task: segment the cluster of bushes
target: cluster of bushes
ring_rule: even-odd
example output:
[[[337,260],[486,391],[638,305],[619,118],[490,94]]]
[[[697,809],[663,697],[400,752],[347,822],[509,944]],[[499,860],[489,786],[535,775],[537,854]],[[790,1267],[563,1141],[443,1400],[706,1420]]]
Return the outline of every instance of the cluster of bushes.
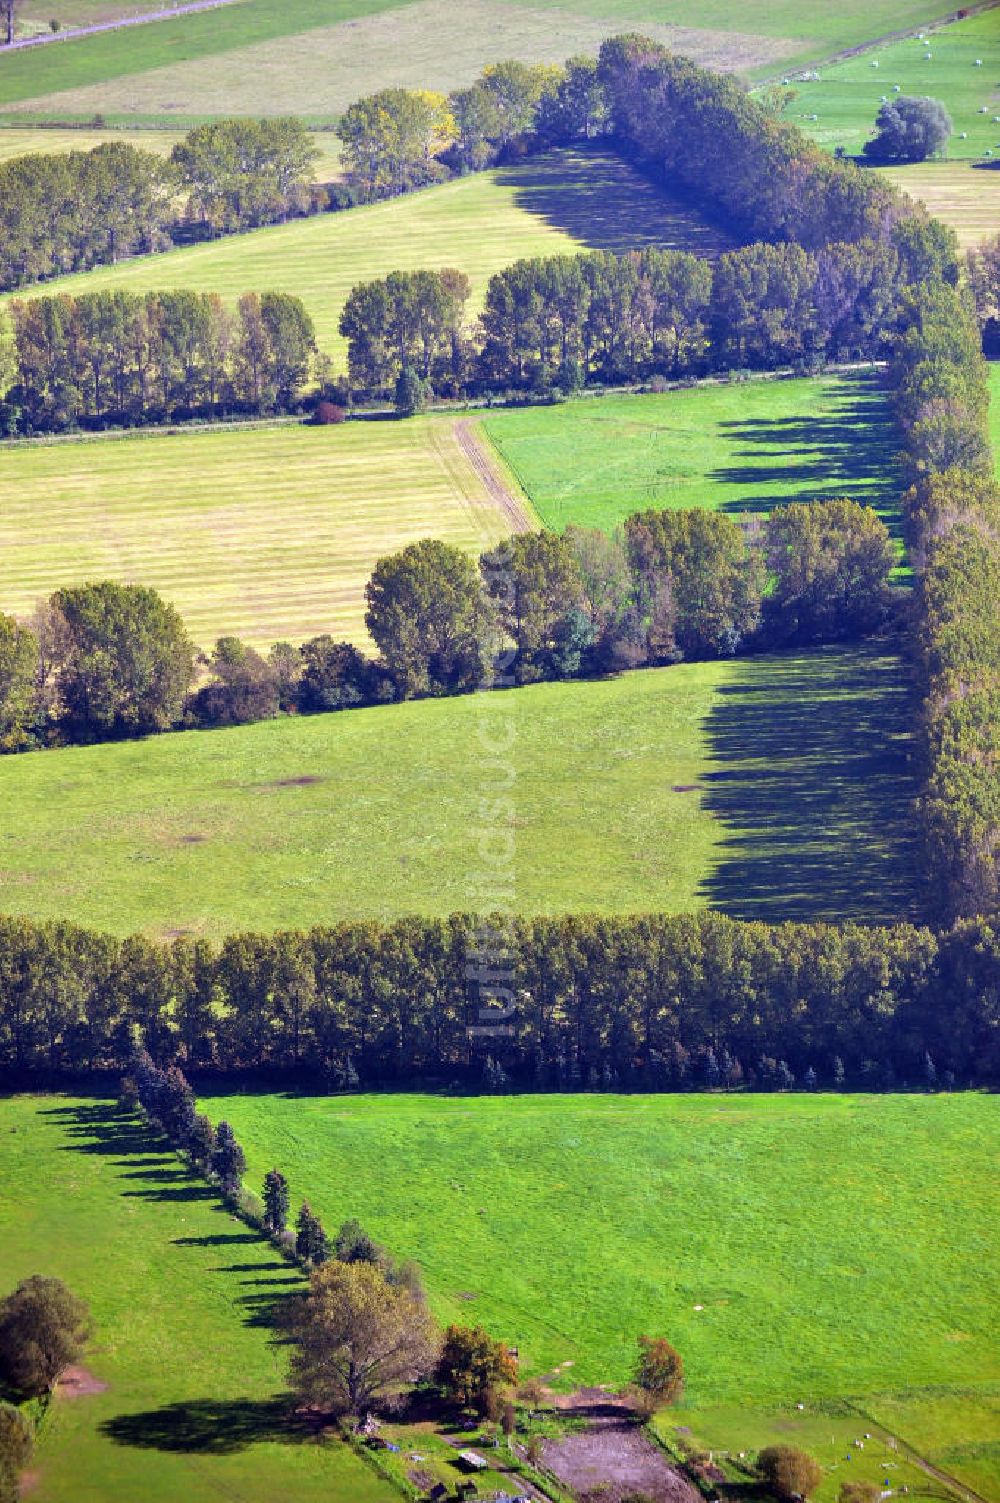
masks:
[[[846,500],[787,505],[765,523],[744,525],[723,514],[700,510],[635,513],[618,536],[572,526],[561,536],[544,532],[510,537],[475,562],[451,545],[427,539],[379,561],[367,587],[367,624],[381,655],[375,662],[352,645],[322,634],[299,646],[276,642],[266,657],[234,636],[219,637],[210,656],[199,658],[176,610],[151,589],[108,581],[58,591],[25,623],[0,614],[0,752],[189,728],[246,724],[283,714],[314,713],[435,695],[721,656],[795,643],[839,640],[869,633],[890,617],[893,550],[886,527],[871,510]]]
[[[122,289],[11,302],[8,316],[0,314],[0,426],[10,432],[59,432],[79,426],[134,425],[193,416],[238,412],[265,413],[296,408],[316,354],[314,327],[299,298],[278,292],[246,292],[231,310],[218,295],[186,291],[158,291],[142,294]]]
[[[273,935],[233,934],[217,949],[190,937],[163,944],[135,936],[122,940],[62,923],[0,919],[0,1066],[7,1081],[127,1069],[136,1027],[159,1065],[238,1076],[307,1077],[328,1089],[375,1088],[418,1082],[467,1088],[673,1090],[712,1088],[866,1087],[991,1084],[1000,1082],[1000,1040],[995,1019],[1000,927],[991,920],[966,921],[945,934],[912,927],[742,922],[706,913],[613,917],[404,919],[389,925],[368,921]]]
[[[519,261],[490,278],[483,312],[472,329],[463,322],[469,282],[458,271],[403,273],[354,286],[341,316],[340,331],[348,341],[349,379],[356,392],[377,396],[393,392],[403,372],[411,371],[442,393],[574,390],[587,383],[701,375],[711,371],[885,355],[901,323],[903,300],[911,284],[908,261],[891,238],[857,244],[831,243],[811,253],[794,244],[753,244],[725,254],[714,265],[687,253],[649,249],[623,254],[595,252]]]
[[[317,153],[300,120],[278,118],[266,120],[223,120],[199,126],[175,147],[170,160],[124,142],[108,142],[89,151],[28,154],[0,165],[0,290],[167,247],[172,240],[252,228],[321,206],[309,184]]]
[[[1000,904],[1000,570],[1000,500],[988,430],[988,383],[973,310],[966,296],[945,285],[931,286],[913,308],[909,329],[898,343],[890,371],[894,405],[905,440],[904,459],[911,484],[903,499],[914,555],[919,565],[916,652],[923,683],[923,720],[926,778],[920,809],[927,851],[943,918],[995,911]]]

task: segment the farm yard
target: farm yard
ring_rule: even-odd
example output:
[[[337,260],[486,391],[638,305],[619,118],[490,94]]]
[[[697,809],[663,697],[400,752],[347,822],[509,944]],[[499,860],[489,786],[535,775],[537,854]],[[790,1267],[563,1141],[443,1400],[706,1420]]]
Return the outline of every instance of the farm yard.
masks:
[[[60,586],[108,576],[155,586],[176,605],[198,645],[208,648],[219,634],[235,633],[265,649],[277,640],[301,641],[324,632],[365,644],[364,587],[378,557],[430,534],[477,554],[511,531],[511,512],[499,506],[481,466],[477,470],[452,420],[431,416],[406,423],[362,422],[319,428],[293,425],[19,445],[3,453],[4,503],[0,519],[0,595],[5,609],[29,614],[37,598]],[[520,502],[525,524],[532,522],[530,505]]]
[[[602,395],[561,405],[491,413],[481,425],[528,496],[545,525],[560,532],[569,522],[611,530],[636,510],[705,507],[732,512],[766,512],[783,503],[846,496],[873,507],[898,532],[898,480],[893,464],[891,425],[883,395],[871,372],[856,371],[816,378],[711,383],[658,395]]]
[[[331,1226],[353,1216],[390,1249],[404,1248],[422,1264],[433,1307],[442,1320],[478,1321],[518,1345],[525,1371],[554,1374],[556,1386],[623,1381],[636,1331],[666,1329],[684,1355],[688,1377],[685,1403],[657,1421],[714,1449],[737,1451],[797,1437],[824,1460],[826,1477],[816,1499],[833,1503],[840,1481],[889,1475],[913,1488],[921,1480],[902,1454],[877,1441],[846,1465],[852,1438],[885,1425],[919,1449],[925,1412],[934,1453],[946,1452],[967,1484],[995,1497],[1000,1481],[1000,1368],[994,1340],[996,1289],[991,1263],[1000,1207],[989,1165],[997,1150],[998,1116],[994,1098],[890,1096],[665,1097],[565,1096],[462,1099],[399,1095],[343,1098],[239,1094],[202,1102],[211,1117],[231,1120],[248,1153],[251,1183],[276,1162]]]
[[[0,909],[42,917],[59,916],[117,932],[224,934],[239,927],[269,930],[363,918],[475,911],[490,902],[476,838],[476,814],[493,766],[482,749],[483,725],[497,725],[514,737],[516,910],[524,913],[686,911],[708,906],[745,918],[889,921],[911,915],[919,903],[910,829],[909,702],[897,659],[871,647],[634,671],[613,680],[534,685],[506,694],[420,702],[6,759],[0,765],[0,794],[7,812],[0,842]]]
[[[81,274],[53,279],[38,288],[45,295],[122,287],[135,291],[165,288],[216,292],[233,301],[242,291],[267,289],[299,295],[315,323],[319,346],[343,364],[347,346],[338,333],[339,316],[355,283],[397,271],[457,266],[472,281],[471,315],[478,311],[490,276],[519,258],[572,252],[587,247],[622,250],[633,244],[657,244],[673,249],[718,248],[726,242],[691,217],[689,208],[658,193],[649,182],[608,151],[584,150],[543,155],[526,164],[465,177],[403,197],[360,207],[345,213],[326,214],[101,267]]]
[[[360,95],[393,84],[446,90],[467,84],[485,63],[513,55],[529,61],[563,61],[568,55],[594,49],[606,34],[638,28],[711,66],[757,74],[808,61],[892,31],[929,22],[941,13],[934,0],[853,0],[818,12],[784,0],[763,7],[750,0],[704,0],[692,25],[691,7],[680,0],[464,0],[459,12],[445,0],[305,0],[291,8],[280,0],[240,0],[239,5],[74,42],[67,47],[39,47],[25,56],[0,61],[0,108],[16,106],[39,117],[89,119],[97,110],[110,117],[158,119],[224,114],[292,112],[327,121]],[[86,5],[95,11],[105,0],[66,0],[64,24]]]
[[[92,1380],[79,1398],[57,1394],[43,1427],[30,1481],[35,1503],[107,1503],[109,1497],[156,1502],[212,1503],[222,1496],[248,1503],[269,1503],[280,1493],[308,1503],[334,1498],[347,1503],[389,1503],[398,1495],[343,1444],[317,1445],[311,1433],[286,1422],[284,1353],[273,1341],[272,1307],[303,1282],[262,1239],[225,1212],[214,1193],[185,1168],[156,1135],[117,1121],[106,1102],[45,1096],[0,1098],[5,1193],[0,1204],[0,1291],[37,1270],[41,1248],[47,1273],[64,1279],[90,1303],[97,1331],[87,1360]]]

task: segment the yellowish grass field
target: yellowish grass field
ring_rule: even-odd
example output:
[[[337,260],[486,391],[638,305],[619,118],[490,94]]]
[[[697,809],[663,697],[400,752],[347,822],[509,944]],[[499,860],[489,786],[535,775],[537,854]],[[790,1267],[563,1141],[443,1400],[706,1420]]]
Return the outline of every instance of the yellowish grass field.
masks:
[[[243,291],[271,289],[301,296],[314,320],[320,346],[342,360],[347,352],[338,332],[339,317],[351,288],[359,281],[386,275],[389,271],[458,267],[470,277],[473,295],[469,314],[479,311],[489,277],[518,258],[574,252],[584,245],[619,250],[645,244],[710,251],[723,243],[610,152],[566,151],[547,154],[520,166],[461,178],[400,198],[140,258],[49,282],[22,295],[114,287],[135,289],[184,288],[217,292],[231,300]]]
[[[177,606],[197,643],[208,648],[219,634],[234,633],[262,648],[282,638],[298,642],[323,631],[364,645],[364,586],[378,557],[430,534],[477,553],[508,533],[511,527],[457,441],[452,419],[430,416],[403,422],[357,422],[320,429],[295,426],[21,444],[2,455],[3,503],[0,509],[0,602],[4,611],[28,614],[38,598],[65,584],[110,577],[152,585]]]
[[[962,161],[941,161],[878,170],[914,198],[924,203],[932,214],[955,229],[962,247],[969,248],[1000,232],[1000,170],[982,170]]]

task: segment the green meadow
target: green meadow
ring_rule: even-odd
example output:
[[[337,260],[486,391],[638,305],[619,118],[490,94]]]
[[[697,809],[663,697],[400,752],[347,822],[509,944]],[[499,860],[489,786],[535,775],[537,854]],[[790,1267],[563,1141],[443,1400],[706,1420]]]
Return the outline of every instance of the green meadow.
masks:
[[[661,395],[611,395],[582,398],[557,406],[491,413],[482,426],[547,526],[561,531],[569,522],[611,530],[635,510],[704,507],[733,512],[766,512],[783,503],[847,496],[873,507],[898,531],[898,478],[893,459],[896,444],[888,411],[874,375],[859,371],[817,378],[769,379],[702,385]]]
[[[50,281],[21,295],[72,293],[120,287],[136,291],[173,287],[218,293],[231,300],[246,290],[277,290],[301,296],[315,322],[320,346],[343,361],[347,348],[336,327],[347,296],[356,283],[395,271],[458,266],[472,281],[471,314],[479,310],[489,277],[519,258],[572,252],[585,247],[620,250],[649,243],[677,249],[720,249],[726,241],[693,218],[685,206],[666,197],[611,152],[592,149],[551,153],[519,166],[468,176],[411,195],[338,213],[326,214],[126,261]]]
[[[944,102],[952,118],[955,131],[946,149],[948,159],[979,159],[989,150],[1000,159],[1000,154],[1000,57],[1000,28],[993,8],[967,19],[927,30],[925,45],[913,36],[819,68],[820,81],[802,81],[796,74],[791,81],[798,94],[785,111],[785,117],[831,149],[839,146],[854,155],[874,133],[874,122],[884,95],[891,99],[898,84],[903,95],[928,95]]]
[[[34,1272],[62,1278],[90,1303],[95,1330],[86,1365],[103,1391],[73,1399],[57,1395],[44,1420],[29,1485],[32,1503],[172,1503],[182,1498],[188,1503],[270,1503],[279,1496],[303,1503],[388,1503],[397,1495],[341,1443],[320,1444],[287,1420],[285,1353],[274,1341],[273,1311],[281,1296],[301,1287],[303,1281],[258,1237],[225,1211],[214,1192],[187,1172],[160,1139],[117,1117],[107,1103],[44,1096],[0,1099],[4,1192],[0,1200],[0,1293]]]
[[[418,1260],[440,1319],[481,1322],[519,1347],[524,1372],[555,1374],[562,1385],[624,1381],[639,1332],[665,1333],[685,1356],[686,1402],[659,1423],[686,1426],[714,1447],[749,1448],[796,1435],[822,1455],[828,1474],[819,1498],[833,1500],[840,1481],[866,1475],[865,1465],[844,1463],[844,1441],[884,1423],[921,1451],[925,1422],[930,1449],[955,1463],[953,1472],[995,1497],[1000,1478],[1000,1354],[995,1343],[996,1246],[1000,1213],[994,1166],[1000,1143],[1000,1115],[994,1098],[970,1096],[521,1097],[443,1100],[420,1096],[321,1097],[239,1094],[202,1102],[212,1119],[228,1118],[247,1151],[252,1182],[277,1164],[290,1179],[294,1201],[306,1196],[330,1228],[353,1216],[394,1252]],[[874,1443],[866,1460],[912,1486],[916,1480],[899,1451]],[[979,1470],[963,1471],[962,1447],[980,1450]]]
[[[524,913],[720,910],[743,918],[890,921],[919,911],[908,811],[914,790],[909,757],[913,712],[896,658],[872,646],[632,672],[613,680],[554,683],[483,696],[420,702],[2,759],[0,793],[6,813],[0,839],[0,911],[75,921],[115,932],[222,934],[241,928],[272,930],[354,919],[489,909],[497,903],[482,845],[482,805],[499,778],[513,772],[514,907]],[[510,769],[488,748],[511,742]]]
[[[818,58],[897,29],[923,24],[941,13],[939,0],[846,0],[838,6],[804,8],[793,0],[775,0],[764,8],[752,0],[704,0],[695,14],[682,0],[464,0],[460,8],[442,0],[303,0],[291,7],[282,0],[245,0],[213,11],[50,46],[0,60],[0,106],[18,106],[42,117],[89,119],[98,111],[113,117],[167,120],[171,117],[256,112],[294,112],[329,121],[354,98],[390,84],[447,90],[468,83],[486,63],[512,55],[531,61],[559,61],[574,53],[596,50],[605,35],[638,28],[709,65],[756,75]],[[63,24],[73,24],[117,10],[116,0],[63,0]],[[50,17],[30,0],[27,14],[33,24]]]

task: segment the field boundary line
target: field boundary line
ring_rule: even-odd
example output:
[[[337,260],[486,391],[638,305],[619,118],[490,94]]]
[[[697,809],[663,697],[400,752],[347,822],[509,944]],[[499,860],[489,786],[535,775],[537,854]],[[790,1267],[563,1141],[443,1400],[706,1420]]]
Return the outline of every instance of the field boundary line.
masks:
[[[236,0],[189,0],[189,3],[167,7],[138,16],[126,17],[82,27],[69,28],[56,32],[47,32],[18,40],[0,49],[0,57],[16,51],[24,50],[59,42],[64,42],[141,25],[149,24],[210,10],[233,4]]]
[[[515,533],[523,533],[541,529],[541,523],[529,498],[481,430],[481,420],[472,418],[457,418],[453,424],[453,432],[458,446],[483,484],[489,497]]]
[[[967,1484],[929,1461],[907,1440],[855,1402],[846,1400],[846,1407],[869,1423],[875,1425],[894,1440],[904,1455],[915,1465],[933,1479],[969,1503],[990,1503],[990,1501]]]

